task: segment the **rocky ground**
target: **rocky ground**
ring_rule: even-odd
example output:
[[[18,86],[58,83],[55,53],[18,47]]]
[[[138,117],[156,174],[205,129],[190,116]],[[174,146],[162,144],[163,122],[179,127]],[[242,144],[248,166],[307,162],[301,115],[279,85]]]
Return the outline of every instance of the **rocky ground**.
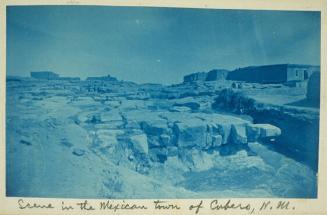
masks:
[[[316,159],[315,149],[308,154],[300,154],[307,149],[300,147],[307,142],[293,143],[290,137],[294,131],[291,120],[300,120],[300,125],[309,126],[319,120],[319,109],[314,107],[301,107],[291,104],[305,98],[304,93],[301,89],[279,86],[244,85],[240,88],[227,81],[223,82],[190,83],[168,86],[153,84],[138,84],[123,81],[91,82],[47,81],[21,80],[7,82],[6,118],[7,148],[7,195],[12,196],[91,198],[189,198],[222,197],[313,197],[317,196],[316,179]],[[243,91],[249,100],[236,99],[232,100],[216,100],[225,88],[235,88],[233,92]],[[278,113],[278,118],[265,113]],[[228,106],[228,101],[233,105],[240,104],[232,107]]]

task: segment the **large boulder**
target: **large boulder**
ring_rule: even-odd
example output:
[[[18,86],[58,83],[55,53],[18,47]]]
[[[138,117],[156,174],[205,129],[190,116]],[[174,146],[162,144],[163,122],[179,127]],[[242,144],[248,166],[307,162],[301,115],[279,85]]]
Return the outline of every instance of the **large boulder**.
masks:
[[[253,142],[259,139],[265,138],[269,138],[276,137],[281,135],[281,129],[273,125],[269,124],[248,124],[247,127],[247,135],[249,139],[249,141]]]
[[[168,131],[167,121],[163,119],[156,119],[158,120],[144,121],[141,124],[141,126],[142,130],[148,135],[154,135],[159,136],[159,135],[167,133]]]
[[[176,136],[178,140],[177,143],[179,147],[191,147],[198,146],[202,148],[205,147],[206,143],[206,134],[207,126],[202,120],[194,118],[181,122],[179,122],[175,123],[173,129]]]
[[[277,127],[270,124],[256,124],[260,126],[260,136],[261,138],[276,137],[281,135],[281,129]]]

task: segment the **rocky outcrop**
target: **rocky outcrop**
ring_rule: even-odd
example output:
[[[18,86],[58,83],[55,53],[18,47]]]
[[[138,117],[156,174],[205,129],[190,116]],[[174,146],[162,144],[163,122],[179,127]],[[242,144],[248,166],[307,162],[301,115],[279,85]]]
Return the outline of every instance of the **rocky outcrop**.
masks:
[[[165,162],[169,157],[174,156],[185,157],[184,153],[191,149],[204,153],[208,150],[217,150],[224,145],[230,146],[237,145],[246,146],[248,142],[260,141],[262,139],[270,137],[278,137],[281,133],[280,129],[272,125],[266,124],[254,124],[250,121],[231,116],[219,114],[190,113],[186,112],[180,113],[175,112],[159,111],[155,112],[134,110],[136,111],[130,111],[124,117],[126,122],[132,121],[139,125],[140,129],[136,135],[132,132],[128,138],[135,152],[145,154],[148,158],[154,162]],[[193,156],[189,156],[186,160],[190,160]],[[123,135],[129,135],[128,132]]]
[[[192,147],[197,146],[201,148],[203,148],[206,144],[206,131],[207,127],[205,123],[201,120],[194,118],[196,119],[185,120],[187,121],[179,122],[175,123],[173,130],[176,137],[177,135],[177,143],[179,147]]]
[[[249,137],[251,141],[252,142],[260,138],[271,138],[276,137],[281,135],[281,129],[277,127],[270,124],[250,124],[246,126],[247,130],[248,136]]]
[[[210,81],[225,80],[227,77],[229,72],[228,70],[224,70],[220,69],[221,70],[215,69],[210,71],[207,74],[206,81]]]
[[[168,158],[176,156],[180,159],[188,162],[188,165],[194,166],[195,160],[201,160],[206,153],[213,150],[219,152],[221,147],[231,147],[246,148],[246,145],[250,142],[260,141],[267,138],[273,138],[281,135],[281,130],[273,125],[265,124],[254,124],[249,120],[242,119],[238,117],[221,114],[196,112],[175,112],[159,110],[155,111],[140,109],[120,109],[120,111],[114,109],[107,112],[95,114],[91,112],[79,125],[93,126],[97,129],[94,135],[94,145],[97,149],[111,153],[115,153],[117,158],[121,156],[133,157],[134,162],[157,162],[162,163],[166,162]],[[193,151],[193,155],[188,153],[189,149]],[[126,153],[121,150],[130,150]],[[194,161],[190,162],[194,157]]]
[[[141,198],[148,197],[144,189],[154,198],[158,198],[157,193],[165,192],[168,198],[172,198],[171,192],[179,189],[195,191],[184,196],[188,198],[194,194],[200,194],[206,197],[235,196],[229,192],[234,189],[237,194],[243,189],[244,196],[249,197],[249,192],[256,189],[272,194],[278,189],[278,196],[285,197],[285,193],[304,192],[293,197],[315,197],[314,189],[315,181],[306,184],[302,182],[308,174],[302,168],[296,168],[297,162],[290,166],[296,152],[306,152],[298,156],[302,161],[312,159],[313,163],[317,163],[319,135],[319,114],[307,114],[301,109],[291,110],[289,106],[273,106],[256,99],[262,97],[273,100],[276,92],[280,93],[283,100],[304,95],[286,86],[273,85],[250,84],[228,81],[212,81],[219,77],[217,71],[210,71],[205,81],[189,82],[169,86],[148,84],[140,85],[125,81],[109,80],[82,81],[77,84],[61,80],[57,82],[14,81],[8,81],[7,103],[8,109],[6,124],[8,147],[7,153],[8,161],[16,161],[8,166],[8,181],[18,181],[9,187],[8,191],[19,191],[26,186],[28,191],[22,194],[28,194],[41,184],[48,185],[41,188],[61,189],[65,194],[73,185],[78,192],[77,198],[85,198],[80,195],[80,187],[90,186],[86,190],[94,190],[94,197],[115,198]],[[39,161],[47,157],[45,165],[54,169],[54,175],[48,176],[42,171],[29,171],[42,168]],[[30,186],[31,179],[43,179],[46,175],[47,180],[34,182],[35,186]],[[290,189],[294,181],[300,182],[295,191]],[[93,183],[100,183],[99,189],[94,189]],[[167,190],[168,184],[173,186],[172,190]],[[60,180],[48,180],[54,176]],[[135,185],[135,179],[142,182]],[[226,89],[234,85],[236,89]],[[28,159],[31,155],[38,159]],[[316,174],[309,177],[315,180]],[[222,190],[229,194],[221,194]],[[267,196],[260,194],[253,196]]]
[[[239,114],[239,113],[246,114],[252,117],[253,121],[256,123],[255,126],[247,126],[249,142],[259,138],[264,141],[272,142],[286,154],[291,155],[313,167],[313,169],[317,169],[318,161],[318,157],[313,155],[318,155],[319,137],[319,109],[315,110],[311,109],[298,109],[298,107],[274,105],[259,102],[247,96],[243,93],[239,91],[228,89],[223,89],[218,95],[212,105],[212,109],[228,111]],[[317,105],[319,108],[319,101]]]

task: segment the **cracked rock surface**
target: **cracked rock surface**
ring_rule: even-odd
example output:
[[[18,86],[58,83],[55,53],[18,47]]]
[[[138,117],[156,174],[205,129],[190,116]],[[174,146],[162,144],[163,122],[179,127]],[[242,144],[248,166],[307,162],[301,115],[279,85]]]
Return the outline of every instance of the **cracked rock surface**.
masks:
[[[212,85],[196,87],[192,85],[166,86],[139,85],[120,81],[99,84],[86,82],[38,82],[30,80],[17,83],[8,83],[6,133],[7,137],[7,196],[93,198],[194,198],[227,197],[312,197],[316,195],[316,172],[306,165],[272,148],[271,144],[285,132],[277,126],[269,123],[254,123],[252,117],[211,109],[219,87]]]

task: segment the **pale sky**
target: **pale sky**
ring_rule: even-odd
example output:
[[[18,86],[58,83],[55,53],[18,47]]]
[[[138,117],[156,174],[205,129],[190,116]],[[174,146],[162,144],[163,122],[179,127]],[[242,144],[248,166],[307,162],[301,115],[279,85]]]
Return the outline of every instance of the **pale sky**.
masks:
[[[7,75],[29,76],[30,71],[37,70],[50,70],[64,76],[78,76],[82,78],[89,76],[98,76],[110,74],[121,80],[133,81],[139,83],[151,82],[167,84],[181,82],[184,75],[195,72],[206,71],[213,69],[233,69],[246,66],[282,63],[315,64],[320,65],[320,12],[262,11],[235,10],[197,9],[127,7],[95,6],[9,6],[7,10]]]

